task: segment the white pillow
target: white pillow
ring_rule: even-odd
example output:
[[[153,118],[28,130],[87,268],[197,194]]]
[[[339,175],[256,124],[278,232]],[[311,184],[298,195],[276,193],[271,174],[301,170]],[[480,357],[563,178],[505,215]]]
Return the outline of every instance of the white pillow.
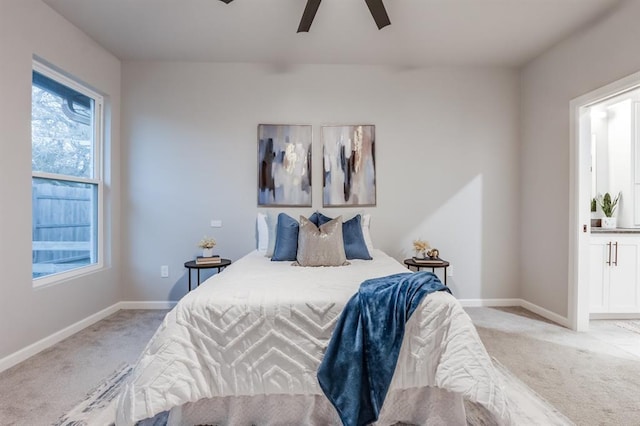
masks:
[[[277,214],[273,213],[269,213],[267,216],[268,236],[268,244],[267,249],[266,256],[270,258],[272,257],[275,249],[277,224]]]
[[[258,212],[256,222],[258,239],[257,240],[257,251],[262,254],[266,254],[268,249],[269,237],[267,221],[267,215],[263,213]]]
[[[369,255],[373,257],[373,245],[370,233],[370,228],[371,214],[361,214],[361,226],[366,247],[369,253]]]
[[[272,214],[267,214],[258,212],[256,221],[258,242],[257,240],[257,251],[262,254],[268,257],[272,257],[275,247],[276,233],[277,217]]]

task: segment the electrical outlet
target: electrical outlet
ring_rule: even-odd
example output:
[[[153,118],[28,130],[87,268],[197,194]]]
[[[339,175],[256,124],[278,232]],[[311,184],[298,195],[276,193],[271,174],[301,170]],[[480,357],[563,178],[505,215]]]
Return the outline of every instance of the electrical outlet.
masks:
[[[221,228],[222,226],[222,221],[220,220],[214,220],[212,219],[210,223],[210,226],[216,228]]]
[[[450,265],[447,269],[447,276],[449,277],[453,277],[453,267],[451,266]]]
[[[160,275],[162,278],[166,278],[169,277],[169,269],[168,265],[162,265],[160,269]]]

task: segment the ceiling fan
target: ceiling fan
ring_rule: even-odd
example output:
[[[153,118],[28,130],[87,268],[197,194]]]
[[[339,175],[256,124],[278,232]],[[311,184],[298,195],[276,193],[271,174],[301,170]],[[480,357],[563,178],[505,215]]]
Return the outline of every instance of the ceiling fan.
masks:
[[[390,21],[382,0],[365,0],[366,3],[378,28],[381,29],[390,24]],[[322,0],[307,0],[307,1],[301,20],[297,32],[308,32],[310,28],[320,4]],[[220,0],[228,5],[232,0]]]

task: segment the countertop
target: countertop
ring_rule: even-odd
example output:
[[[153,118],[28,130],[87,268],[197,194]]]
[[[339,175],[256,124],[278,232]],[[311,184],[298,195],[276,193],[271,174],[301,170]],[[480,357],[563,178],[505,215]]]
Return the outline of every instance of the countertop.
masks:
[[[640,228],[616,228],[610,229],[598,227],[591,227],[591,233],[596,234],[640,234]]]

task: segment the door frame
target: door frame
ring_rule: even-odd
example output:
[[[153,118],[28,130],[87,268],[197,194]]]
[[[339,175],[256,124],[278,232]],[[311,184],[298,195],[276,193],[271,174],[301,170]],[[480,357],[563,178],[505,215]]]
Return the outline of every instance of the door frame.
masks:
[[[570,101],[570,180],[569,231],[568,317],[571,329],[578,331],[587,331],[589,326],[589,244],[591,227],[589,206],[591,198],[591,175],[590,171],[591,157],[591,139],[589,107],[604,100],[628,91],[640,88],[640,71],[583,95]]]

